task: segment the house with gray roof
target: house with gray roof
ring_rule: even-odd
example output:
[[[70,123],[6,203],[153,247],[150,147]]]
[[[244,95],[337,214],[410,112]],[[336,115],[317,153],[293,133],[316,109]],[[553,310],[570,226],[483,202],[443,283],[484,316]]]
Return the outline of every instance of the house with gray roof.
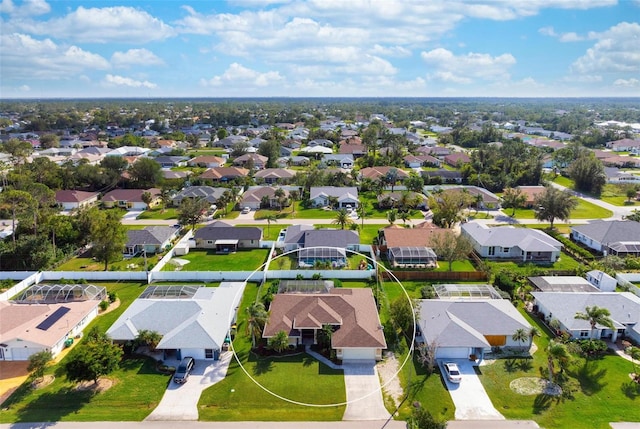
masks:
[[[277,183],[281,184],[285,184],[291,181],[296,175],[296,171],[284,168],[266,168],[255,173],[254,177],[258,183],[262,181],[267,184],[273,184]]]
[[[354,158],[353,154],[325,154],[322,158],[322,160],[326,165],[331,166],[335,166],[346,169],[353,168],[354,164]]]
[[[463,177],[461,172],[452,170],[440,169],[438,170],[425,170],[421,171],[421,175],[425,180],[427,184],[446,183],[462,183]]]
[[[204,186],[190,186],[183,189],[172,198],[172,204],[176,206],[180,205],[184,199],[203,199],[211,204],[215,204],[224,193],[224,192],[230,190],[227,188]]]
[[[243,195],[240,204],[241,207],[248,207],[253,210],[257,210],[261,208],[277,208],[280,210],[284,207],[290,204],[289,197],[289,191],[283,188],[267,186],[254,186],[245,191]],[[277,189],[282,189],[284,195],[282,195],[282,200],[276,195]]]
[[[509,226],[490,227],[477,222],[462,223],[461,234],[469,239],[473,245],[475,251],[481,258],[496,259],[504,259],[524,262],[545,263],[552,263],[558,260],[561,254],[562,244],[558,241],[538,229],[520,228]]]
[[[217,221],[199,229],[194,233],[195,247],[201,249],[215,249],[217,253],[231,253],[241,249],[259,248],[263,232],[261,228],[255,227],[236,227],[220,221]]]
[[[179,228],[168,226],[148,226],[140,230],[127,230],[127,241],[124,247],[123,253],[128,256],[133,256],[146,253],[147,255],[159,253],[170,247],[172,240],[178,235]]]
[[[620,336],[629,337],[640,343],[640,297],[628,292],[577,292],[573,293],[555,292],[532,292],[538,312],[548,322],[554,319],[559,322],[561,331],[568,332],[572,338],[581,339],[593,338],[598,339],[609,339],[615,342]],[[586,308],[593,306],[605,308],[610,312],[610,317],[614,324],[614,330],[598,324],[592,334],[590,322],[574,318],[577,312],[584,313]]]
[[[514,341],[512,336],[519,329],[531,330],[531,326],[509,300],[497,299],[430,299],[419,301],[417,308],[418,312],[417,323],[420,333],[417,340],[428,346],[435,346],[436,359],[469,359],[471,355],[480,360],[484,354],[491,351],[493,347],[523,347],[528,349],[531,344],[531,337],[525,342]]]
[[[163,337],[156,348],[164,352],[164,358],[180,359],[186,356],[190,356],[196,359],[217,360],[229,341],[228,337],[231,326],[236,321],[236,310],[239,305],[246,283],[242,282],[223,282],[217,287],[183,286],[150,286],[133,302],[106,332],[117,343],[126,343],[136,339],[141,330],[157,331]]]
[[[606,255],[629,256],[627,255],[640,256],[640,222],[616,220],[611,221],[597,220],[587,224],[571,227],[571,238],[575,241],[589,248]]]
[[[158,156],[153,158],[156,162],[160,164],[162,168],[167,168],[182,167],[187,165],[187,161],[191,158],[184,156]]]
[[[298,245],[299,251],[297,256],[299,267],[312,267],[317,262],[329,262],[335,267],[343,267],[347,265],[348,254],[347,249],[352,250],[358,250],[360,241],[359,236],[356,231],[338,229],[314,229],[304,231],[300,238]]]
[[[357,187],[346,187],[325,186],[321,187],[310,187],[310,199],[314,207],[320,207],[329,206],[331,197],[337,199],[338,208],[345,208],[349,207],[354,208],[358,208],[358,192]]]
[[[577,276],[536,276],[527,278],[536,290],[544,292],[598,292],[599,290],[585,278]]]

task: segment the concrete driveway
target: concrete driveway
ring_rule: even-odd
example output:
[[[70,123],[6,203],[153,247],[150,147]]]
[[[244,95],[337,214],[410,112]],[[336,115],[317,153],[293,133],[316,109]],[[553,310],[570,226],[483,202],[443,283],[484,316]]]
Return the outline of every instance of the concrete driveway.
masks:
[[[344,377],[346,393],[347,404],[343,420],[386,420],[391,418],[391,416],[384,406],[379,377],[375,365],[375,361],[369,362],[343,364]]]
[[[495,409],[470,361],[459,359],[452,359],[445,362],[455,362],[459,367],[463,380],[459,383],[451,383],[447,378],[443,366],[444,361],[439,361],[438,363],[447,387],[456,408],[455,415],[455,420],[504,420],[505,418]]]
[[[140,210],[130,210],[125,213],[122,218],[124,220],[134,220],[144,211]]]
[[[187,382],[183,384],[178,384],[171,381],[161,401],[150,415],[144,420],[158,421],[156,420],[175,421],[179,421],[198,420],[198,409],[197,405],[202,391],[223,379],[226,375],[228,367],[233,355],[232,352],[225,352],[221,356],[219,361],[212,362],[200,360],[196,362],[193,370]]]

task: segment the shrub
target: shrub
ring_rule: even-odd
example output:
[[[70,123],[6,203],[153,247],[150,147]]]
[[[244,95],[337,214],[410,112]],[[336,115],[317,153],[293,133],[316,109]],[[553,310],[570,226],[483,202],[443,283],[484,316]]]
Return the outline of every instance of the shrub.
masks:
[[[322,279],[322,275],[319,273],[314,273],[312,276],[312,280],[318,280]]]
[[[564,247],[564,251],[574,257],[580,260],[587,261],[591,261],[595,259],[594,255],[591,252],[577,244],[573,241],[557,232],[553,231],[545,231],[554,238],[562,243]]]
[[[420,290],[422,300],[423,299],[430,299],[435,298],[435,293],[432,285],[424,285]]]
[[[109,306],[110,305],[109,301],[104,300],[100,302],[99,307],[101,311],[105,311]]]
[[[117,293],[115,292],[109,292],[108,295],[108,299],[110,303],[114,303],[117,299]]]
[[[595,339],[588,339],[586,340],[580,340],[577,342],[583,354],[587,356],[596,356],[604,354],[608,349],[607,345],[604,341]]]
[[[335,288],[341,288],[343,285],[341,280],[339,279],[332,279],[333,283]]]

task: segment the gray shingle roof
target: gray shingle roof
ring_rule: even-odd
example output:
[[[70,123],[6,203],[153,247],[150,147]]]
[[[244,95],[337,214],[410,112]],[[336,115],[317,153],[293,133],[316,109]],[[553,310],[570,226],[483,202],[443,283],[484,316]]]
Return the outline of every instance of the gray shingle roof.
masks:
[[[227,188],[214,187],[208,186],[190,186],[182,190],[171,199],[177,204],[181,202],[183,198],[187,198],[206,199],[209,203],[214,203],[222,196],[224,192],[228,190]]]
[[[435,343],[438,347],[491,347],[485,337],[487,335],[511,335],[518,329],[527,329],[531,326],[508,300],[493,299],[489,300],[465,300],[461,301],[432,299],[419,301],[418,309],[419,313],[418,323],[427,344]]]
[[[573,226],[571,231],[576,231],[590,238],[599,243],[604,244],[618,242],[629,242],[640,241],[640,222],[630,221],[593,221],[588,224]]]
[[[526,251],[550,251],[559,250],[563,247],[561,243],[543,232],[539,230],[526,228],[518,228],[510,226],[491,227],[475,222],[469,222],[461,226],[462,231],[468,235],[481,246],[517,247]]]
[[[229,226],[226,224],[219,222],[215,222],[214,224],[198,229],[193,236],[197,240],[209,240],[213,241],[218,240],[232,239],[243,240],[261,240],[262,236],[262,229],[255,227],[239,227]]]
[[[359,243],[359,236],[357,232],[349,230],[329,229],[321,229],[315,230],[305,231],[302,238],[304,247],[331,247],[346,248],[347,246]]]
[[[287,227],[284,240],[285,244],[291,244],[295,243],[303,245],[304,232],[315,229],[312,225],[294,225]]]
[[[131,230],[127,231],[128,240],[126,245],[128,246],[145,244],[154,245],[161,245],[173,236],[175,235],[176,231],[175,227],[159,226],[148,226],[141,230]]]

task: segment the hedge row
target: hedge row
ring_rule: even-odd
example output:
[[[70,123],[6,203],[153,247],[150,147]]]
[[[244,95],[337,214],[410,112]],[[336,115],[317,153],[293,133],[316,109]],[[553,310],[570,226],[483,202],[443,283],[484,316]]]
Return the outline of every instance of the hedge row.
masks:
[[[587,261],[591,261],[595,259],[595,256],[590,252],[569,239],[556,232],[549,232],[547,233],[563,244],[564,248],[563,250],[568,253],[575,258],[580,259]]]

